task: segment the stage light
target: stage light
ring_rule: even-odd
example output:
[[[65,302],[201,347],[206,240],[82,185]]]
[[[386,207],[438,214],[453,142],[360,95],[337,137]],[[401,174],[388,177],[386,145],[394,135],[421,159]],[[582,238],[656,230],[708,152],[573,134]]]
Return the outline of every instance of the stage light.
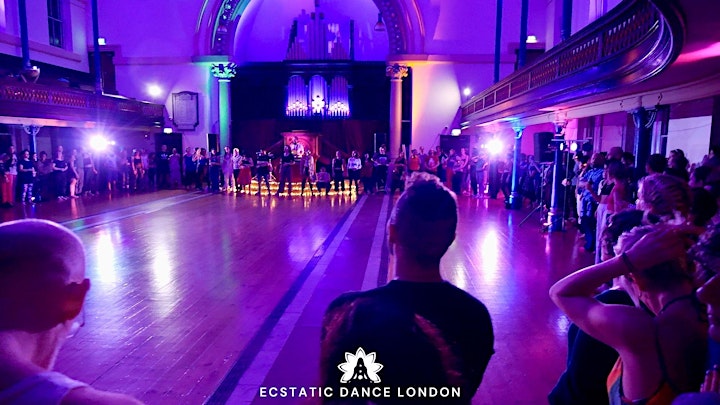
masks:
[[[501,153],[504,147],[501,141],[497,139],[492,139],[486,144],[487,149],[491,155],[497,155]]]
[[[98,45],[102,46],[106,45],[106,39],[103,37],[99,37],[98,40]]]
[[[531,44],[539,43],[538,42],[538,40],[536,36],[534,35],[528,35],[527,40],[526,38],[526,43]]]
[[[173,129],[171,128],[164,128],[163,131],[163,133],[167,134],[171,134],[173,133]]]
[[[452,129],[451,131],[451,135],[453,136],[457,136],[461,135],[462,131],[461,129]]]
[[[95,135],[90,138],[89,143],[92,150],[98,151],[102,151],[106,150],[109,145],[114,145],[115,143],[107,140],[104,136],[100,135]]]
[[[576,152],[578,148],[578,146],[577,142],[572,142],[570,145],[570,149],[572,152]]]
[[[147,86],[147,92],[151,97],[156,98],[161,96],[163,92],[162,88],[159,85],[155,84],[151,84]]]
[[[469,87],[465,87],[463,91],[463,95],[467,97],[468,95],[469,97],[471,93],[471,89]]]

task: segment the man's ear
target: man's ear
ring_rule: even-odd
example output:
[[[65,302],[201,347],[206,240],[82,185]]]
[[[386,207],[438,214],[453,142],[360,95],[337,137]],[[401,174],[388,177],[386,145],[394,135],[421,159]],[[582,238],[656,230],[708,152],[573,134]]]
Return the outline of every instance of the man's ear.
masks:
[[[71,283],[65,286],[65,298],[63,308],[63,318],[66,320],[70,320],[76,318],[80,313],[87,293],[90,287],[90,279],[85,279],[79,283]]]

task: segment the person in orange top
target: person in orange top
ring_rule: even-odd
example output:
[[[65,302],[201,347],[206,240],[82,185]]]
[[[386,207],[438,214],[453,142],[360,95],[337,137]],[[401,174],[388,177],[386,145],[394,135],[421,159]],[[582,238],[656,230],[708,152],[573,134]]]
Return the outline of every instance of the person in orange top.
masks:
[[[421,165],[421,159],[416,149],[412,149],[411,154],[408,161],[408,176],[417,171],[420,171]]]

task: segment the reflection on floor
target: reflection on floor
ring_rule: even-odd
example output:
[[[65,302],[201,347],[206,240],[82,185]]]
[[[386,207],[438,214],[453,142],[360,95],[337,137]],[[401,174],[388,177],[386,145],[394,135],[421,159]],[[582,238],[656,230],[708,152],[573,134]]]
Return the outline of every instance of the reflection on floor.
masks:
[[[297,400],[258,398],[260,386],[317,386],[318,328],[325,307],[339,293],[383,284],[387,273],[387,253],[384,247],[384,224],[393,201],[382,195],[357,198],[353,195],[313,197],[280,197],[187,193],[182,190],[118,197],[96,197],[39,204],[0,211],[1,221],[29,216],[56,220],[75,230],[87,245],[88,273],[93,285],[86,304],[87,325],[62,350],[56,368],[102,389],[128,393],[150,404],[171,403],[301,403]],[[485,302],[492,315],[496,334],[495,353],[473,404],[542,404],[565,364],[567,319],[551,304],[546,291],[555,280],[591,261],[590,256],[576,247],[576,231],[542,234],[539,216],[518,227],[529,211],[506,211],[501,200],[461,198],[458,237],[443,261],[443,276]]]

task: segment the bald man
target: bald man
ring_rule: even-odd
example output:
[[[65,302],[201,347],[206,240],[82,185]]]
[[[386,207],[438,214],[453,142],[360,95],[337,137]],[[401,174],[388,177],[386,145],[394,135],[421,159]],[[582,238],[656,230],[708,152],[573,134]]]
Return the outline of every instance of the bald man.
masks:
[[[85,277],[85,253],[82,243],[73,233],[57,224],[42,220],[21,220],[0,224],[0,404],[139,404],[137,400],[126,396],[97,390],[52,370],[58,351],[73,328],[78,327],[76,320],[81,312],[84,300],[91,283]]]

